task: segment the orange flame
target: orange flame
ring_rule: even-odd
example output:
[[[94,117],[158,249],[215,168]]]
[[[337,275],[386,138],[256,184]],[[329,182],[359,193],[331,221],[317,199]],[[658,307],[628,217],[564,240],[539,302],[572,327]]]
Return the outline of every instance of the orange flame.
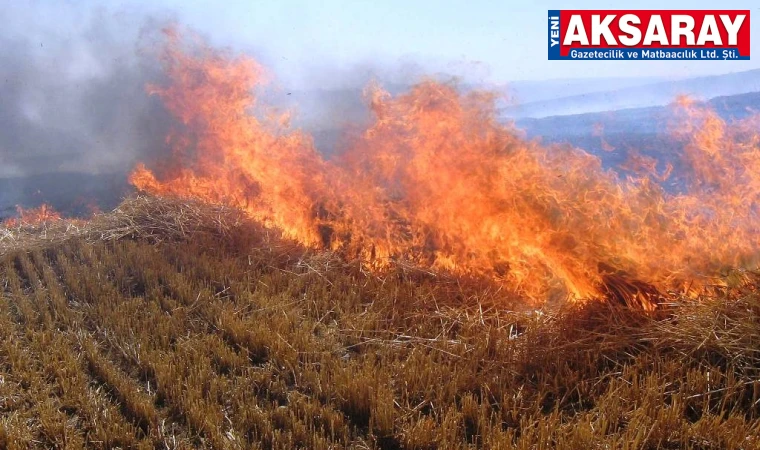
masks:
[[[17,205],[16,208],[18,217],[7,219],[1,223],[7,228],[25,225],[38,225],[47,222],[61,220],[61,215],[50,206],[46,204],[43,204],[36,208],[30,208],[26,209]]]
[[[483,92],[460,93],[455,87],[431,81],[422,82],[396,98],[372,84],[365,93],[374,118],[368,129],[350,139],[341,155],[330,161],[321,158],[308,135],[288,128],[286,120],[258,119],[252,110],[256,105],[252,90],[261,83],[262,69],[251,59],[211,49],[198,40],[188,44],[170,30],[163,60],[169,84],[151,90],[160,96],[184,127],[169,138],[175,155],[164,170],[156,172],[138,164],[130,180],[139,189],[163,195],[189,196],[239,206],[256,219],[309,246],[334,249],[379,267],[396,257],[455,272],[490,276],[502,280],[527,297],[539,300],[559,296],[577,299],[609,295],[611,289],[632,291],[643,303],[655,293],[704,284],[724,268],[755,266],[760,234],[755,217],[760,197],[760,156],[755,118],[728,126],[712,111],[682,105],[683,124],[678,132],[684,141],[684,164],[689,167],[689,193],[676,195],[666,193],[656,182],[655,162],[639,158],[640,176],[624,179],[602,168],[599,159],[575,148],[548,146],[524,139],[514,127],[498,122],[493,94]]]

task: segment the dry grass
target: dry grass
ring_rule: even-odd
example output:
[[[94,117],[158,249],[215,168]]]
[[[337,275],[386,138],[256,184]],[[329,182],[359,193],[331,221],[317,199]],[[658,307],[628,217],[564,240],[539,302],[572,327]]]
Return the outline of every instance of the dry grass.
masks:
[[[19,249],[26,250],[42,247],[76,238],[88,241],[129,239],[145,239],[154,243],[169,240],[180,240],[203,235],[210,235],[228,237],[233,229],[239,233],[242,228],[256,226],[245,219],[244,214],[238,210],[222,205],[213,205],[191,200],[175,198],[157,198],[152,196],[138,195],[125,200],[114,210],[108,213],[100,213],[88,220],[71,219],[47,221],[35,224],[20,223],[11,227],[0,226],[0,255]]]
[[[696,302],[672,303],[654,315],[600,302],[533,311],[495,286],[433,274],[401,265],[378,277],[328,255],[309,252],[243,220],[237,212],[220,207],[139,197],[88,223],[60,223],[7,231],[0,248],[0,448],[477,448],[758,448],[760,431],[760,306],[754,280],[746,273],[732,288]]]

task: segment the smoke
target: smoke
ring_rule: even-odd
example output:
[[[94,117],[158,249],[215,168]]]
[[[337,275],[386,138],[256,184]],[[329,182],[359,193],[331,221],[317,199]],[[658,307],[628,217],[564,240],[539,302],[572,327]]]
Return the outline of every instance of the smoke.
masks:
[[[125,176],[138,161],[147,162],[163,159],[168,149],[165,140],[174,124],[159,98],[147,94],[148,84],[161,84],[164,76],[156,54],[162,44],[160,30],[172,22],[182,22],[177,13],[164,11],[157,7],[101,7],[86,3],[62,2],[54,3],[34,2],[24,4],[8,4],[0,12],[0,96],[0,218],[11,214],[16,204],[31,206],[46,202],[65,212],[71,212],[74,204],[99,203],[101,208],[112,207],[129,189]],[[362,124],[368,120],[368,109],[362,93],[369,82],[377,81],[392,93],[403,91],[432,71],[416,58],[389,62],[374,58],[363,61],[287,61],[274,51],[258,46],[267,44],[236,41],[224,32],[205,29],[216,37],[215,44],[252,54],[275,72],[267,74],[270,81],[259,95],[263,102],[293,113],[292,125],[310,131],[319,150],[329,155],[337,145],[343,130],[348,124]]]
[[[145,49],[154,32],[165,19],[152,18],[138,14],[116,13],[90,8],[83,10],[67,7],[39,6],[27,9],[28,5],[5,5],[0,14],[0,78],[0,210],[16,203],[28,204],[44,201],[63,201],[61,191],[72,192],[77,184],[81,185],[80,196],[92,192],[117,189],[134,162],[158,157],[165,149],[164,139],[172,123],[160,101],[146,93],[146,84],[161,79],[160,67]],[[98,185],[105,180],[108,186]]]
[[[0,95],[3,100],[0,110],[0,146],[3,158],[2,175],[24,175],[54,171],[74,171],[99,173],[123,170],[125,164],[147,155],[161,147],[169,121],[159,101],[147,95],[145,85],[161,76],[159,66],[138,46],[146,31],[155,21],[110,15],[103,11],[92,11],[83,25],[72,25],[70,33],[56,28],[21,34],[14,33],[0,34]],[[33,30],[45,24],[28,23],[20,27]],[[6,17],[2,19],[5,24],[12,20]]]

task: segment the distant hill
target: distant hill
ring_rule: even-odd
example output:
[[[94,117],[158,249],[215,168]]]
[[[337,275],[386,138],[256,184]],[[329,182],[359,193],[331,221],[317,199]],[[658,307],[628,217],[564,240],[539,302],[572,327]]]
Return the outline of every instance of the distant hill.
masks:
[[[530,104],[560,98],[583,95],[605,91],[612,91],[663,82],[673,81],[664,77],[606,77],[602,78],[580,78],[537,80],[522,80],[512,81],[503,86],[503,90],[507,93],[511,102],[522,104]]]
[[[603,81],[595,92],[569,95],[514,105],[501,109],[504,116],[516,118],[534,117],[538,118],[557,115],[566,115],[582,113],[664,105],[670,102],[678,95],[687,95],[706,100],[714,97],[740,94],[749,92],[760,91],[760,68],[750,71],[669,81],[662,81],[605,91]]]
[[[567,138],[575,136],[591,136],[601,132],[605,134],[618,132],[633,133],[664,131],[666,126],[665,120],[671,115],[671,106],[653,106],[652,107],[634,108],[569,115],[560,115],[541,118],[525,118],[516,120],[517,126],[526,130],[531,137],[539,136],[553,141],[559,138]],[[728,96],[721,96],[710,99],[707,103],[712,107],[723,117],[728,119],[745,117],[753,112],[760,112],[760,87],[759,91]]]
[[[528,138],[540,138],[543,143],[568,144],[600,157],[604,166],[610,168],[618,168],[628,157],[632,151],[656,158],[660,162],[663,169],[666,163],[671,163],[678,167],[677,154],[678,144],[669,138],[668,127],[672,123],[673,111],[670,106],[654,106],[656,107],[635,108],[571,115],[518,119],[514,123],[526,133]],[[754,112],[760,112],[760,91],[737,95],[716,97],[706,102],[727,120],[743,118]]]

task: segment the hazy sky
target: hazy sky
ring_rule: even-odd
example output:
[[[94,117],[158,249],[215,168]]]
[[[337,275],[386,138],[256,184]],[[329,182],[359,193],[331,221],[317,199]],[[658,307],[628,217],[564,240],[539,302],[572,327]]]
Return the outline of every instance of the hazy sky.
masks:
[[[368,1],[356,0],[235,0],[219,1],[197,0],[120,0],[108,2],[89,0],[33,0],[6,5],[4,27],[28,33],[30,20],[38,20],[68,32],[71,23],[99,8],[111,15],[134,18],[143,15],[173,18],[202,32],[214,43],[228,45],[251,52],[274,71],[279,79],[306,77],[323,72],[325,67],[338,71],[352,71],[358,66],[394,67],[420,66],[427,70],[463,75],[473,80],[500,83],[508,81],[582,77],[655,76],[680,77],[731,72],[759,68],[760,54],[748,61],[547,61],[547,9],[608,9],[634,6],[638,9],[751,9],[755,23],[760,20],[760,6],[755,0],[726,0],[719,3],[705,0],[684,0],[625,2],[583,0],[517,1],[391,0]],[[760,52],[760,24],[752,25],[752,49]]]
[[[297,71],[305,66],[328,64],[340,67],[368,61],[409,64],[418,61],[425,65],[432,65],[442,71],[463,72],[495,82],[514,80],[596,76],[634,76],[653,75],[678,77],[746,70],[760,67],[760,54],[750,61],[610,61],[592,62],[547,60],[546,39],[547,9],[604,9],[632,7],[639,9],[751,9],[754,21],[760,20],[760,6],[757,1],[745,0],[708,1],[704,0],[619,2],[583,0],[519,1],[464,1],[442,0],[408,1],[349,1],[332,0],[270,1],[236,0],[217,2],[194,0],[164,0],[165,8],[176,11],[179,19],[207,33],[220,41],[249,46],[263,52],[278,71]],[[760,53],[760,24],[752,25],[752,49]]]

